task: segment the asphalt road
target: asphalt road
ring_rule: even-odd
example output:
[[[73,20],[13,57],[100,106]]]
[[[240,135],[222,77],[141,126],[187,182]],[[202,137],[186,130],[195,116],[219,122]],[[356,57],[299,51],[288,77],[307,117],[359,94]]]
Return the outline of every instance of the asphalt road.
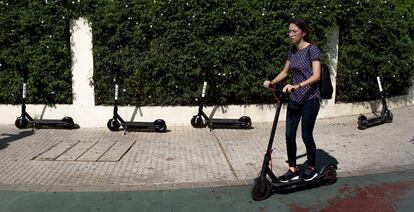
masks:
[[[252,200],[250,194],[251,186],[232,186],[212,188],[183,189],[177,190],[153,191],[109,192],[32,192],[0,191],[0,211],[17,212],[74,211],[78,212],[87,211],[108,211],[112,212],[145,211],[264,211],[411,211],[414,206],[414,169],[399,172],[374,174],[363,176],[339,178],[335,184],[284,194],[274,194],[266,200],[258,202]]]

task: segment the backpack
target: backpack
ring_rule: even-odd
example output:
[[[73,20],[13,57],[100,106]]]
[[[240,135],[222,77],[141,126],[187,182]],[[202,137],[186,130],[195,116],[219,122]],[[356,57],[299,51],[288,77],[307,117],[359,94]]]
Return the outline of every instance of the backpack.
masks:
[[[328,66],[325,64],[321,64],[321,69],[319,85],[320,95],[322,99],[331,99],[332,97],[333,92],[333,88],[330,76],[330,72]]]
[[[333,88],[330,76],[330,72],[328,67],[326,64],[322,64],[321,62],[321,68],[320,79],[319,83],[320,97],[323,99],[331,99],[332,97],[333,92]],[[309,52],[309,48],[308,51],[308,55],[311,62],[311,57]],[[311,68],[312,66],[312,61],[311,63]]]

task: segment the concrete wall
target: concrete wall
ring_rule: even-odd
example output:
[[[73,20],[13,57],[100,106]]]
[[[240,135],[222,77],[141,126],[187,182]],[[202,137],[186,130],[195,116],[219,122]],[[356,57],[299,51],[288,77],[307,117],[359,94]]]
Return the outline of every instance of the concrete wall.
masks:
[[[80,18],[72,23],[71,35],[71,42],[73,65],[73,85],[74,101],[72,105],[57,105],[54,107],[47,107],[43,105],[27,105],[27,112],[35,118],[56,119],[60,119],[65,116],[71,116],[77,124],[83,127],[105,127],[108,120],[112,117],[113,107],[109,106],[95,106],[94,88],[91,84],[93,73],[92,34],[92,30],[90,26],[84,19]],[[179,125],[185,125],[190,126],[190,118],[197,113],[198,107],[175,106],[159,107],[119,107],[119,113],[125,120],[146,121],[152,122],[156,119],[160,118],[165,120],[168,126]],[[214,113],[214,117],[232,118],[236,118],[246,115],[251,116],[253,124],[256,122],[272,122],[274,115],[274,105],[269,104],[267,105],[234,105],[215,107],[206,107],[205,111],[207,115]],[[331,100],[323,100],[318,118],[326,118],[338,116],[356,115],[362,113],[367,113],[380,110],[381,106],[380,101],[365,102],[353,104],[347,103],[335,103],[335,94]],[[332,77],[334,88],[336,83],[335,79],[337,74],[338,50],[338,45],[339,27],[334,27],[330,36],[330,47],[328,55],[330,62],[329,67],[333,70]],[[15,120],[21,113],[21,105],[0,105],[0,124],[13,125]],[[414,95],[414,86],[412,86],[408,95],[386,99],[391,109],[413,105]],[[280,120],[285,120],[285,107],[283,107]]]

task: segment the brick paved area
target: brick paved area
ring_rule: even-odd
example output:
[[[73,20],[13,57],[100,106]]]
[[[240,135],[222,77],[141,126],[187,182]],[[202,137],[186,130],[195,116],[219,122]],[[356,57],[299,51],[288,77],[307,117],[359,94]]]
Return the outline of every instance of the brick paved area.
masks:
[[[247,185],[256,176],[260,169],[272,123],[253,123],[253,129],[247,130],[225,129],[195,129],[189,126],[170,127],[167,133],[145,132],[130,132],[124,135],[122,131],[112,132],[105,128],[93,129],[84,128],[73,130],[39,129],[33,132],[29,130],[20,130],[11,125],[0,125],[0,190],[49,191],[70,191],[147,190],[221,186],[232,185]],[[327,162],[337,163],[339,176],[359,175],[414,167],[414,106],[393,110],[394,122],[361,131],[356,128],[356,116],[343,117],[318,120],[314,133],[318,152],[318,167]],[[273,168],[276,173],[280,174],[286,170],[286,151],[284,141],[284,122],[280,122],[278,126],[273,155]],[[298,140],[298,155],[305,153],[299,129]],[[298,164],[304,163],[307,157],[299,157]]]

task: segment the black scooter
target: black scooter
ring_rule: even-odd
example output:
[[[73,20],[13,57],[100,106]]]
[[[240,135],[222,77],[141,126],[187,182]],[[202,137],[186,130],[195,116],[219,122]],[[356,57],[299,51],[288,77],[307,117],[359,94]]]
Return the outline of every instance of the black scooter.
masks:
[[[367,128],[386,123],[391,123],[393,120],[393,115],[392,113],[387,107],[385,99],[385,93],[382,88],[381,80],[379,76],[377,76],[377,81],[380,92],[382,103],[382,109],[380,115],[375,117],[369,118],[361,114],[358,118],[358,129],[363,130]]]
[[[115,84],[115,97],[113,114],[113,118],[109,119],[108,123],[107,121],[107,126],[109,130],[113,131],[117,131],[120,127],[121,125],[124,129],[124,135],[125,135],[128,129],[140,129],[153,130],[159,132],[164,132],[168,129],[167,128],[165,121],[161,119],[158,119],[153,122],[130,122],[124,121],[118,113],[117,101],[118,99],[118,92],[119,88],[118,84]]]
[[[75,129],[79,128],[79,125],[75,124],[72,118],[67,116],[61,119],[34,119],[26,112],[26,108],[27,84],[27,74],[26,70],[23,74],[23,78],[22,99],[22,111],[21,116],[17,118],[15,122],[15,126],[20,129],[24,129],[30,127],[28,126],[32,126],[34,131],[34,129],[39,127],[40,128],[44,127],[45,128],[56,128],[71,129]]]
[[[247,129],[251,128],[252,122],[251,123],[251,118],[247,116],[243,116],[238,119],[229,119],[209,118],[203,111],[204,104],[206,93],[207,86],[207,82],[205,79],[203,86],[201,98],[199,102],[198,114],[192,117],[191,121],[191,125],[195,128],[201,128],[206,126],[207,125],[210,129],[217,128],[236,128]],[[205,75],[207,75],[206,72]]]
[[[258,201],[264,200],[270,196],[274,192],[280,193],[298,190],[302,188],[307,188],[325,184],[326,185],[334,184],[337,180],[336,166],[332,164],[324,165],[318,173],[318,176],[313,179],[309,181],[305,181],[302,179],[295,180],[284,183],[280,182],[277,176],[272,172],[271,167],[271,161],[272,147],[277,126],[279,116],[282,104],[282,101],[286,98],[284,93],[280,89],[272,88],[272,93],[276,100],[277,106],[270,137],[266,153],[264,157],[262,168],[259,175],[255,180],[251,193],[253,200]]]

